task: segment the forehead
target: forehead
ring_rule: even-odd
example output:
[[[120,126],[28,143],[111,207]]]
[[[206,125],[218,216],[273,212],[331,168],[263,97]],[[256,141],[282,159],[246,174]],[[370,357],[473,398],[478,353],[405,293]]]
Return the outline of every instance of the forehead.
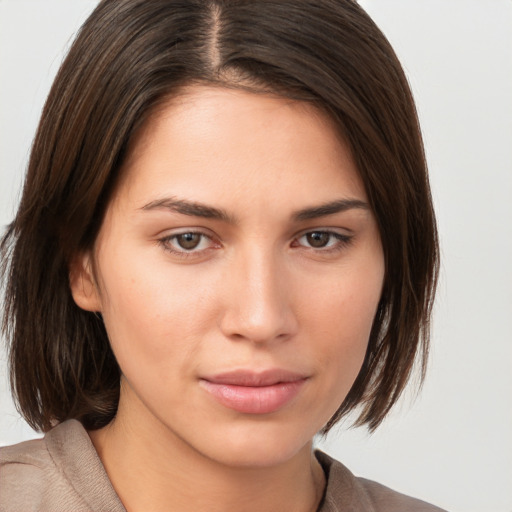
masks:
[[[334,194],[365,199],[365,192],[350,151],[333,121],[324,113],[313,105],[276,96],[216,87],[195,86],[187,88],[161,106],[147,121],[132,142],[122,171],[121,190],[129,191],[132,196],[151,196],[155,198],[163,193],[186,197],[193,191],[195,200],[211,202],[212,197],[219,201],[237,196],[249,201],[260,200],[265,207],[286,200],[290,205],[300,207],[314,196],[316,202],[329,201]]]

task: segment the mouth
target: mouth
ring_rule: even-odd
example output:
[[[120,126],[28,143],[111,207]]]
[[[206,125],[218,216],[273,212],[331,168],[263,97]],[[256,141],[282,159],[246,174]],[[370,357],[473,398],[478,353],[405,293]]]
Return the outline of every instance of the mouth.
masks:
[[[250,414],[267,414],[278,411],[294,399],[309,377],[300,374],[279,369],[273,369],[261,372],[239,370],[201,378],[200,383],[201,387],[213,397],[217,402],[226,407],[241,413]]]

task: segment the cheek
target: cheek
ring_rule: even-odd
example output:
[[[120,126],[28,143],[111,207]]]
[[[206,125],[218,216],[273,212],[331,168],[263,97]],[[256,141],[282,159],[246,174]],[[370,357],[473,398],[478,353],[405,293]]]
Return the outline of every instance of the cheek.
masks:
[[[216,303],[210,295],[212,291],[201,285],[201,281],[186,273],[172,272],[172,266],[148,261],[147,257],[138,258],[135,254],[132,258],[123,260],[115,265],[104,266],[103,273],[105,277],[102,283],[102,289],[106,291],[103,295],[103,317],[113,350],[123,371],[128,372],[130,367],[137,367],[138,372],[148,367],[151,371],[166,373],[170,365],[175,365],[180,361],[193,359],[194,351],[214,315],[211,305]],[[107,261],[116,261],[114,257]]]
[[[338,387],[341,393],[348,391],[359,372],[365,356],[371,330],[381,295],[384,270],[379,259],[366,265],[362,265],[328,282],[314,294],[308,294],[304,308],[308,315],[310,328],[315,331],[310,333],[309,338],[315,340],[312,356],[317,359],[319,367],[325,368],[329,381],[328,385]]]

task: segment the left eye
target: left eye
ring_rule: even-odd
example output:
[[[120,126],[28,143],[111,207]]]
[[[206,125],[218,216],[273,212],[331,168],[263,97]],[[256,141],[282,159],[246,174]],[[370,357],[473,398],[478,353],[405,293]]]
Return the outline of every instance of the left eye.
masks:
[[[313,249],[334,248],[334,247],[346,244],[350,241],[350,237],[335,232],[325,231],[312,231],[302,235],[297,239],[300,245],[313,248]]]
[[[211,241],[206,235],[196,232],[186,232],[167,237],[163,240],[170,250],[178,252],[191,252],[206,249],[209,245]]]

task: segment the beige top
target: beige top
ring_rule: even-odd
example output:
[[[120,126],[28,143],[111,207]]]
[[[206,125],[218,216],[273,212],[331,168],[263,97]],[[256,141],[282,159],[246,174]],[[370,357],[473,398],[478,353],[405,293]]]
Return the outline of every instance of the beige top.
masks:
[[[110,481],[85,429],[78,421],[70,420],[59,425],[46,434],[43,439],[28,441],[0,449],[0,512],[62,512],[102,511],[117,512],[126,512]],[[396,492],[375,482],[355,477],[348,469],[322,452],[315,452],[327,476],[327,488],[318,512],[444,512],[439,508]]]

